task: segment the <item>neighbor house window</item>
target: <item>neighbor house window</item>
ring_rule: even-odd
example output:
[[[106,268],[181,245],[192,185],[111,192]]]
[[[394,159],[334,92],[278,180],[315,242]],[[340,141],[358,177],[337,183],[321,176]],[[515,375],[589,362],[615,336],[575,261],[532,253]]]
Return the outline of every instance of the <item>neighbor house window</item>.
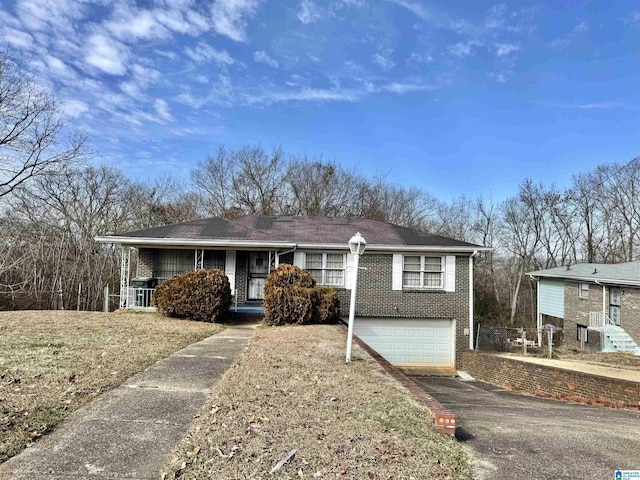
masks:
[[[345,285],[345,255],[332,253],[306,253],[305,268],[312,276],[319,285],[332,286],[340,287]]]
[[[403,287],[410,288],[430,288],[437,289],[444,288],[444,258],[440,256],[407,255],[403,257]]]
[[[579,283],[579,298],[588,298],[589,296],[589,284],[587,283]]]

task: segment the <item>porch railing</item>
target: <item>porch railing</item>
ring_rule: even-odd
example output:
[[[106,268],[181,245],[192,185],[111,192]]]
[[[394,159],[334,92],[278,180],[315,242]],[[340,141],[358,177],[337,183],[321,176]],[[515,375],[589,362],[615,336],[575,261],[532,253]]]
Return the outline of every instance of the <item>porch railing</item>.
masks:
[[[602,312],[589,312],[589,326],[594,327],[603,327],[607,326],[610,322],[607,315]]]
[[[128,287],[127,290],[127,300],[125,308],[129,309],[144,308],[148,308],[152,306],[152,295],[156,288],[150,288]]]

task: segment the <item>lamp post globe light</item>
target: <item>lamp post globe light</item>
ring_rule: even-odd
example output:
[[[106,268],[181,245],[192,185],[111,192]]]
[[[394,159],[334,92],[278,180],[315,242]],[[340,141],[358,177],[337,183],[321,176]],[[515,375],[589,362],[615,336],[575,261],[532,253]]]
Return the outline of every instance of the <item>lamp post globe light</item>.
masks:
[[[354,263],[353,267],[354,271],[353,276],[353,282],[351,292],[348,329],[347,347],[346,356],[346,362],[350,362],[351,358],[353,331],[355,311],[356,292],[359,267],[359,257],[364,253],[367,243],[362,235],[358,232],[350,239],[348,243],[350,251],[354,256]]]

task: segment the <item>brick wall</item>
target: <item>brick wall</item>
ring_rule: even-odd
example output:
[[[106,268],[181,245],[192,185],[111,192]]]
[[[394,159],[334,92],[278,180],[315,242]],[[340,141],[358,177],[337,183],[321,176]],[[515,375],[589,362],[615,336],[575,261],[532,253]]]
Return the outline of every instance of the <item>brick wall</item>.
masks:
[[[464,336],[464,329],[469,327],[469,256],[456,256],[456,292],[434,291],[397,291],[392,289],[392,254],[371,254],[367,253],[360,258],[360,266],[367,268],[359,271],[356,304],[356,316],[373,317],[456,319],[456,364],[459,365],[460,353],[469,346],[468,336]],[[348,317],[351,291],[346,289],[337,289],[341,304],[341,315]]]
[[[534,395],[584,403],[615,407],[640,408],[640,384],[632,382],[567,370],[549,366],[530,363],[486,353],[474,351],[465,351],[462,356],[462,368],[476,378],[493,384],[514,390],[526,392]]]
[[[603,290],[602,285],[590,284],[588,299],[579,298],[578,293],[579,284],[575,282],[565,281],[565,288],[564,344],[576,348],[580,343],[577,337],[577,324],[589,325],[589,312],[602,312]],[[622,287],[621,304],[621,327],[640,344],[640,289],[627,287]],[[596,332],[589,330],[587,348],[594,350],[600,350],[600,335]],[[605,312],[609,312],[609,295],[608,288],[604,288]]]
[[[155,249],[145,248],[138,248],[138,259],[136,277],[154,277],[155,255]]]
[[[640,344],[640,289],[627,287],[622,287],[621,304],[621,326],[627,333],[633,337],[636,343]]]
[[[247,286],[248,264],[248,256],[246,251],[236,251],[236,276],[235,281],[236,291],[238,299],[238,303],[245,303],[247,296]]]

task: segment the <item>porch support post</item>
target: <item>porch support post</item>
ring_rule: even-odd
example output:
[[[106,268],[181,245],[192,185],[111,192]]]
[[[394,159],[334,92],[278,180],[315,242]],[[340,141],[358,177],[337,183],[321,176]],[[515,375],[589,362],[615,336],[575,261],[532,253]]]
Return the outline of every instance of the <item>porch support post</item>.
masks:
[[[606,326],[606,321],[605,317],[607,313],[606,310],[606,289],[604,283],[602,286],[602,305],[603,321]]]
[[[121,261],[120,284],[120,289],[119,308],[127,308],[128,292],[129,283],[130,275],[130,267],[131,247],[121,246]]]
[[[204,265],[204,250],[202,249],[195,249],[195,259],[194,270],[196,271],[204,268],[203,263]]]

